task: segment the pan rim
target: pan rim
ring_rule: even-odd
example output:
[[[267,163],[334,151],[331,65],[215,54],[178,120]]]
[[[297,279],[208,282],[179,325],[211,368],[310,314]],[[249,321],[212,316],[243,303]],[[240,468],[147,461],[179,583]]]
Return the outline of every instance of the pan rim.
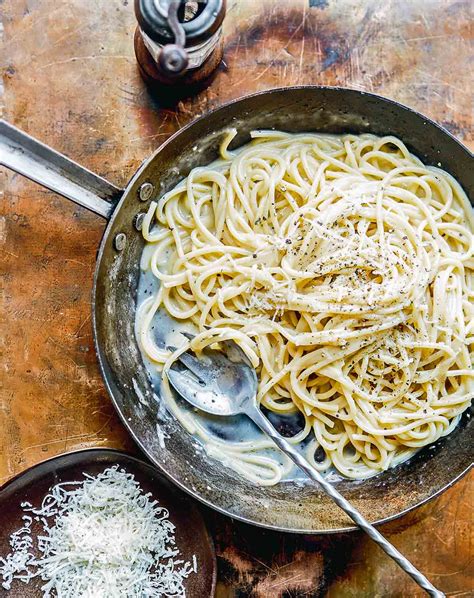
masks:
[[[468,147],[441,125],[422,113],[394,100],[378,94],[348,87],[338,86],[299,85],[297,86],[275,87],[240,96],[220,105],[192,120],[172,134],[147,158],[141,164],[126,186],[123,194],[113,211],[100,243],[93,280],[92,299],[92,319],[94,342],[99,367],[103,381],[113,405],[127,431],[139,448],[157,469],[179,488],[208,507],[226,516],[252,526],[279,532],[307,535],[325,535],[358,531],[358,526],[352,526],[324,529],[314,529],[285,527],[257,521],[234,513],[213,503],[188,487],[165,469],[164,465],[157,460],[138,437],[116,401],[105,367],[106,358],[98,341],[98,328],[96,302],[100,266],[107,240],[113,231],[115,219],[122,206],[127,200],[135,183],[163,149],[185,131],[212,115],[233,105],[251,98],[279,92],[289,93],[300,90],[306,90],[350,92],[357,96],[364,96],[380,101],[417,116],[437,129],[453,141],[472,159],[474,154]],[[397,519],[438,497],[461,479],[474,467],[473,462],[451,480],[432,494],[397,513],[375,520],[368,519],[374,525],[381,525]]]

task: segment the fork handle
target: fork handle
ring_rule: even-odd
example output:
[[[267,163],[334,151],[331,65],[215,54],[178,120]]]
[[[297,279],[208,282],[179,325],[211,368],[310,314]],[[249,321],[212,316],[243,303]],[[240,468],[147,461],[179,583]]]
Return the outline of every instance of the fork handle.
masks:
[[[280,435],[259,409],[255,408],[245,412],[259,428],[272,439],[277,446],[301,469],[313,480],[318,483],[325,493],[375,542],[422,588],[432,597],[441,598],[445,595],[434,587],[422,573],[411,564],[409,560],[405,557],[372,525],[336,490],[334,486],[330,483],[284,438]]]

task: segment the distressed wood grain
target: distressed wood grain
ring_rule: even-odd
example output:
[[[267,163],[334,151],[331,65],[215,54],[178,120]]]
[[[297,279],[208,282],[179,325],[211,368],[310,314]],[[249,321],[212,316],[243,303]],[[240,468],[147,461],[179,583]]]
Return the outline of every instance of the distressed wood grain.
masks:
[[[143,159],[181,125],[223,102],[247,93],[276,86],[310,83],[348,86],[386,95],[428,114],[473,148],[472,75],[473,2],[466,0],[230,0],[225,26],[225,57],[213,85],[197,97],[179,103],[175,110],[161,108],[158,100],[150,95],[139,77],[133,52],[134,14],[131,0],[4,0],[2,4],[4,27],[2,61],[5,118],[118,185],[124,185]],[[35,463],[62,452],[90,446],[108,446],[136,450],[114,412],[98,372],[92,340],[90,301],[95,254],[106,222],[10,172],[1,173],[5,189],[0,216],[1,264],[3,278],[2,383],[0,406],[0,483]],[[422,596],[415,585],[361,534],[306,538],[256,530],[205,511],[216,541],[219,565],[218,598],[262,598]],[[390,539],[451,597],[474,595],[474,583],[469,565],[473,541],[471,476],[425,507],[384,528]]]

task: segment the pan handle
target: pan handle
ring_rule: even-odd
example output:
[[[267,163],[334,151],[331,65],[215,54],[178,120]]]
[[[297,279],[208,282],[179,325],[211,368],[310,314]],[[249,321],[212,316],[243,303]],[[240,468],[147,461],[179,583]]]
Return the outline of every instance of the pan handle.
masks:
[[[103,217],[109,219],[117,203],[124,192],[106,180],[40,142],[3,120],[0,120],[0,163],[10,169],[69,199]]]

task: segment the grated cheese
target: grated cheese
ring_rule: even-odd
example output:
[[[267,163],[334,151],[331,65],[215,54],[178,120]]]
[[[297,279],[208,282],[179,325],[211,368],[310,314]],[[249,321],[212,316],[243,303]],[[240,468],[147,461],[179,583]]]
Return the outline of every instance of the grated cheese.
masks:
[[[174,533],[175,527],[169,519],[169,512],[143,492],[132,474],[114,466],[95,476],[86,475],[84,482],[61,483],[51,488],[39,508],[23,502],[23,526],[10,536],[11,552],[4,558],[0,557],[0,578],[4,589],[9,590],[14,579],[27,583],[36,576],[45,582],[42,586],[43,598],[177,598],[186,596],[184,580],[198,568],[195,555],[192,564],[179,559],[179,550],[176,546]],[[35,536],[32,527],[36,523],[42,531]]]

